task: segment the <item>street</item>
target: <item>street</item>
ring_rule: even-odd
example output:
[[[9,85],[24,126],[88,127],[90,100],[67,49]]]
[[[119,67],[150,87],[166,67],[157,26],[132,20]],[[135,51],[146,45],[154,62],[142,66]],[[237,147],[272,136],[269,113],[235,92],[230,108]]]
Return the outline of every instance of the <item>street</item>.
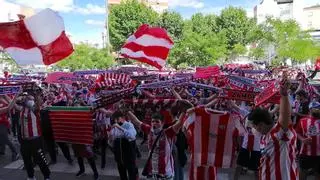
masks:
[[[59,151],[58,159],[58,163],[50,166],[51,173],[51,180],[62,180],[66,179],[71,180],[91,180],[93,174],[89,165],[87,164],[85,165],[86,169],[86,175],[80,178],[76,178],[75,175],[78,171],[78,166],[76,160],[75,160],[73,165],[69,165],[62,155],[61,151]],[[21,158],[17,161],[11,163],[11,153],[8,147],[6,149],[6,153],[4,156],[0,156],[0,180],[26,180],[26,172],[23,168],[23,162]],[[96,162],[97,166],[100,176],[100,180],[118,180],[119,178],[118,173],[115,162],[113,158],[113,155],[109,149],[107,149],[107,162],[106,167],[103,171],[100,167],[100,157],[98,154]],[[142,152],[142,158],[138,160],[139,172],[141,173],[142,169],[147,158],[147,154],[145,145],[141,148]],[[228,175],[232,176],[230,172],[231,170],[223,170],[223,172],[219,169],[218,180],[229,180]],[[35,175],[38,180],[42,180],[43,177],[37,166],[35,169]],[[250,176],[245,176],[240,179],[243,180],[251,180]],[[186,178],[188,173],[186,168]],[[19,145],[15,142],[16,146]],[[70,148],[71,152],[72,154],[72,150]]]

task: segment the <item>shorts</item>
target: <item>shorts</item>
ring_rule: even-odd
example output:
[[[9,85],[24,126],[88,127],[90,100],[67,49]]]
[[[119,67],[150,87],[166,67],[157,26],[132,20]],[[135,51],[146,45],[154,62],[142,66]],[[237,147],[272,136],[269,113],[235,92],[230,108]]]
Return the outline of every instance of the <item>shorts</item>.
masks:
[[[251,151],[251,152],[246,149],[242,148],[241,147],[239,154],[238,153],[237,165],[248,168],[250,170],[254,171],[258,171],[259,166],[260,164],[261,152],[259,151]]]
[[[320,156],[310,156],[300,155],[299,158],[299,165],[301,169],[306,170],[313,169],[314,172],[320,173]]]

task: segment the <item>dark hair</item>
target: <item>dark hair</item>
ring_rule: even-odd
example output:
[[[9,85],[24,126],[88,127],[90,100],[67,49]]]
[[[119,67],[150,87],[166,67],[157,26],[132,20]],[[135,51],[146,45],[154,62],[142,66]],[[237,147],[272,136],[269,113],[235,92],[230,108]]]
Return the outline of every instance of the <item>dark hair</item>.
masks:
[[[304,90],[303,89],[299,90],[297,93],[296,91],[296,95],[298,95],[305,98],[308,98],[308,93]]]
[[[164,118],[162,114],[158,113],[156,113],[152,115],[152,119],[156,119],[162,121],[163,123]]]
[[[73,88],[74,87],[77,87],[78,89],[79,85],[78,84],[74,82],[75,83],[72,83]]]
[[[117,111],[113,113],[112,118],[114,120],[121,118],[121,117],[125,117],[125,116],[122,112],[118,111]]]
[[[253,110],[248,116],[248,120],[252,122],[255,125],[259,125],[257,124],[263,123],[267,125],[271,125],[273,122],[272,118],[268,111],[268,110],[263,109],[259,108],[257,108]]]

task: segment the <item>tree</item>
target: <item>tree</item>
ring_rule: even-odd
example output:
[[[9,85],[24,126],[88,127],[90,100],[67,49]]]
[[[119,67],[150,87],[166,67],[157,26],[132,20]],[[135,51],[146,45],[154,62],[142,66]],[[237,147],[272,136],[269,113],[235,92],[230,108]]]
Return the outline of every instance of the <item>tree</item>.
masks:
[[[171,11],[167,11],[162,14],[161,15],[157,23],[157,26],[161,27],[167,30],[167,31],[174,42],[181,40],[183,34],[184,22],[182,17],[179,13]]]
[[[314,59],[320,55],[319,50],[319,46],[312,40],[311,35],[307,32],[302,30],[296,21],[292,20],[283,21],[276,19],[268,18],[265,25],[270,31],[265,33],[272,35],[271,41],[274,45],[276,49],[277,58],[283,61],[287,59],[291,59],[297,63],[303,63],[310,59]]]
[[[264,56],[265,58],[265,53],[264,48],[260,47],[254,47],[256,48],[251,48],[249,54],[249,56],[255,59],[255,60],[259,60],[263,58]]]
[[[248,38],[248,34],[254,25],[254,21],[251,19],[247,17],[246,12],[245,10],[241,8],[230,7],[223,10],[222,10],[221,14],[217,18],[217,25],[219,29],[219,31],[225,31],[226,33],[227,38],[228,50],[231,52],[236,44],[239,44],[244,46],[248,44],[249,42]]]
[[[89,45],[85,44],[81,44],[75,45],[75,50],[73,54],[65,59],[61,61],[56,64],[56,67],[62,69],[69,69],[72,71],[77,70],[98,69],[105,69],[109,67],[114,64],[113,58],[108,52],[106,49],[98,49]]]
[[[19,71],[19,67],[15,61],[3,50],[0,49],[0,63],[3,64],[7,64],[9,68],[8,70],[11,72],[15,73]]]
[[[237,60],[235,59],[241,55],[244,55],[247,51],[246,47],[241,44],[237,43],[239,44],[235,44],[232,50],[231,49],[230,58],[233,60]]]
[[[172,50],[169,58],[169,62],[175,67],[177,67],[185,63],[186,63],[190,66],[205,66],[210,65],[217,64],[219,59],[226,57],[227,49],[225,34],[222,32],[217,34],[215,33],[211,33],[206,35],[202,35],[197,33],[188,31],[184,35],[183,39],[179,42],[175,44],[175,46]]]
[[[140,25],[145,24],[155,25],[159,17],[157,13],[153,10],[142,3],[140,3],[136,0],[127,0],[125,1],[121,1],[121,4],[112,6],[110,10],[109,20],[110,36],[110,40],[114,51],[119,51],[121,47],[125,42],[128,37],[135,32]]]

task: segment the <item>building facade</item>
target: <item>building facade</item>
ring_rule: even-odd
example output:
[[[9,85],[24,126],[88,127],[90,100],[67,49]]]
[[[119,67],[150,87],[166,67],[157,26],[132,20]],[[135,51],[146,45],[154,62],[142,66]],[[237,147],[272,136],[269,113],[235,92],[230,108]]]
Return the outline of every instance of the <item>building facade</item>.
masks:
[[[303,14],[304,0],[261,0],[260,2],[255,8],[256,13],[255,14],[255,18],[257,19],[257,23],[260,24],[266,21],[267,17],[271,17],[278,18],[281,20],[288,20],[293,19],[297,21],[300,26],[304,26],[304,17],[300,15],[302,15]]]
[[[146,3],[145,4],[150,7],[154,10],[159,13],[161,13],[168,9],[169,5],[168,7],[169,0],[138,0],[142,3]],[[120,4],[122,0],[106,0],[106,4],[111,5],[116,5]]]
[[[304,13],[303,12],[304,16],[305,23],[303,28],[306,29],[314,30],[316,31],[320,31],[320,4],[318,4],[310,7],[306,7],[303,9]]]

